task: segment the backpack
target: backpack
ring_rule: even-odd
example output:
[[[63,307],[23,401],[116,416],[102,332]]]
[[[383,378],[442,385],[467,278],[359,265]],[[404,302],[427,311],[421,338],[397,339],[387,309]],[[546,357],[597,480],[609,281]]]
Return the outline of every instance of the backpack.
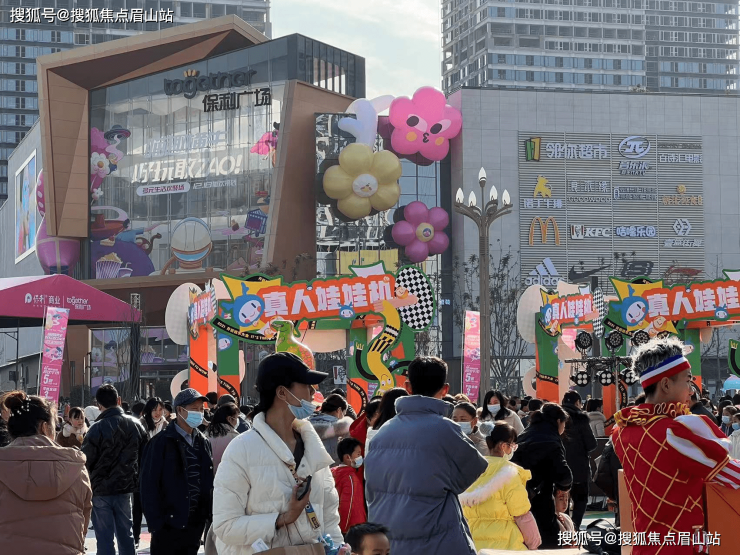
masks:
[[[589,553],[599,555],[621,555],[620,536],[620,529],[616,527],[608,521],[604,519],[597,519],[588,525],[586,529],[586,542],[585,547]]]
[[[614,490],[619,486],[613,482],[611,468],[614,463],[613,459],[616,455],[613,444],[609,439],[600,457],[597,458],[597,466],[596,471],[592,477],[593,483],[597,486],[612,500],[616,500],[617,491]]]

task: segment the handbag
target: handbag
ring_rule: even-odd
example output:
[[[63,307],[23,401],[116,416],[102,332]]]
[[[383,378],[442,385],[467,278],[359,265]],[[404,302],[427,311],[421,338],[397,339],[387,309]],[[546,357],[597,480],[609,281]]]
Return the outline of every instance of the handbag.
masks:
[[[589,553],[600,555],[621,555],[620,536],[620,529],[616,527],[607,520],[603,519],[597,519],[588,525],[586,531],[586,543],[585,547]]]

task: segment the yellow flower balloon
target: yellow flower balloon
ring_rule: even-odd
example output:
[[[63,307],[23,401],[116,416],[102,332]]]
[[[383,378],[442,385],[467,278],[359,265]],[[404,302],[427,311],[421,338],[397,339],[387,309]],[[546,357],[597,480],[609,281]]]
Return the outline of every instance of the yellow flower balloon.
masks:
[[[402,174],[402,166],[396,155],[389,151],[374,152],[370,146],[358,143],[353,143],[344,148],[339,155],[339,165],[332,166],[324,174],[323,187],[326,194],[331,198],[337,200],[337,207],[346,216],[352,219],[367,217],[373,209],[380,211],[390,209],[397,203],[400,196],[400,188],[398,181]]]

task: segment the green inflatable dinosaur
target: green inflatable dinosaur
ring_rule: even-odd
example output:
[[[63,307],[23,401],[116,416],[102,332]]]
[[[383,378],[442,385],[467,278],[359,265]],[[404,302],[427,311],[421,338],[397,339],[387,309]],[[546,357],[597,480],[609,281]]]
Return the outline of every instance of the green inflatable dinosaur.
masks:
[[[283,320],[277,320],[270,324],[272,328],[277,334],[275,341],[275,352],[289,352],[301,358],[311,370],[315,370],[315,362],[314,357],[310,349],[305,345],[297,341],[295,337],[300,337],[300,332],[296,331],[292,322]]]

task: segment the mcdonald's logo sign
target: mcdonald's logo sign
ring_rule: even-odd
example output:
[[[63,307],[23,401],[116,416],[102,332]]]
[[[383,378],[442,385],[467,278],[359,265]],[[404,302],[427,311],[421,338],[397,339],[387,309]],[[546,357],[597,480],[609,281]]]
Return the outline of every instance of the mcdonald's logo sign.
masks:
[[[547,245],[549,224],[552,223],[555,242],[556,246],[561,244],[559,229],[558,225],[554,217],[550,216],[544,220],[540,217],[534,217],[530,225],[529,236],[529,245],[534,246],[535,225],[539,224],[541,235],[541,243]]]
[[[525,141],[525,145],[526,161],[540,161],[540,154],[541,138],[537,137],[535,138],[531,138]]]

